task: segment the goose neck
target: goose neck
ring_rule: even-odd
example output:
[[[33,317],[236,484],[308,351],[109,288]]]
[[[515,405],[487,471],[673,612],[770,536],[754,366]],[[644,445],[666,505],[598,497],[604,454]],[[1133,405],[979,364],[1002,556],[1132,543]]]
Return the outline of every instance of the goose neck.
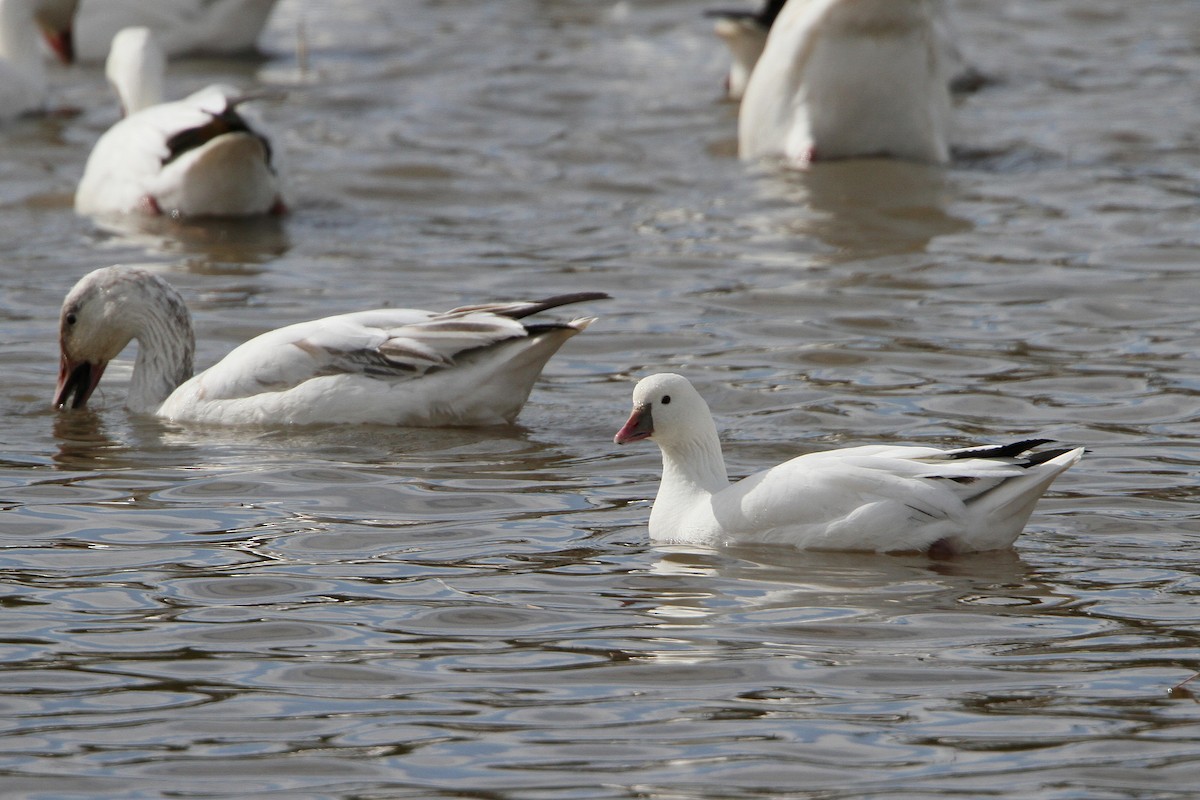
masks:
[[[179,297],[165,297],[159,302],[141,305],[131,310],[138,348],[127,404],[130,409],[137,412],[153,412],[180,385],[191,377],[193,372],[195,342],[190,316]]]
[[[34,19],[32,6],[29,0],[0,0],[0,58],[20,67],[30,77],[41,77],[43,73],[40,46],[40,39]]]
[[[675,491],[691,494],[713,494],[728,486],[727,471],[719,441],[714,430],[711,435],[673,443],[671,447],[663,448],[663,487],[675,487]]]

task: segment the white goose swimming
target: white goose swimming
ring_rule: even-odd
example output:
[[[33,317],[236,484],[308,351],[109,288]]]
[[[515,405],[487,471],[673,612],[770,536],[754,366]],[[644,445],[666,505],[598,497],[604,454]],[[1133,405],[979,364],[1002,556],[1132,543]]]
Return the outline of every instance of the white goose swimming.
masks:
[[[0,0],[0,120],[7,120],[26,114],[43,111],[46,99],[47,80],[38,28],[63,61],[71,61],[73,56],[71,33],[76,0]]]
[[[748,81],[739,111],[738,138],[741,158],[781,157],[800,167],[818,159],[887,156],[942,164],[949,159],[951,57],[937,29],[938,0],[789,0],[771,27],[764,49]]]
[[[232,55],[252,52],[277,0],[83,0],[78,18],[76,50],[81,61],[100,61],[109,51],[111,42],[116,33],[127,27],[142,26],[150,28],[162,43],[164,51],[171,57],[190,55]]]
[[[237,347],[216,365],[193,377],[194,337],[189,313],[179,293],[162,278],[138,267],[116,266],[97,269],[79,281],[65,298],[60,317],[60,372],[54,400],[55,408],[84,408],[109,363],[135,338],[139,346],[126,405],[130,410],[180,422],[277,425],[331,423],[372,423],[419,426],[462,426],[510,423],[518,414],[545,364],[566,340],[588,327],[593,318],[541,323],[521,322],[528,316],[560,306],[608,297],[601,293],[579,293],[532,301],[471,306],[440,313],[414,309],[379,309],[324,318],[269,331]]]
[[[90,154],[75,197],[76,212],[87,215],[138,213],[179,217],[214,216],[247,216],[285,211],[269,142],[238,107],[249,98],[227,87],[214,84],[179,101],[162,103],[161,90],[166,60],[153,35],[145,28],[126,29],[115,37],[106,68],[127,115],[101,136]]]
[[[650,537],[656,541],[707,545],[732,544],[783,544],[805,549],[887,552],[922,551],[940,555],[1008,548],[1017,537],[1039,499],[1056,477],[1082,458],[1083,448],[1052,450],[1021,456],[1047,440],[1029,440],[1006,445],[943,450],[931,447],[879,445],[847,448],[804,455],[730,484],[715,424],[705,401],[684,376],[658,373],[639,381],[633,393],[633,413],[613,439],[619,444],[650,438],[659,445],[663,456],[663,476],[649,520]]]

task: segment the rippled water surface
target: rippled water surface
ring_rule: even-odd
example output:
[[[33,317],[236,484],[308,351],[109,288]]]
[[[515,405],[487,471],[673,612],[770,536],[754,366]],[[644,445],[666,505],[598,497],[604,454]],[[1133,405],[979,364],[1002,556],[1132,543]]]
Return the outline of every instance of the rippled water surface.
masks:
[[[0,129],[2,363],[0,793],[7,798],[979,798],[1192,798],[1200,781],[1200,706],[1179,683],[1199,669],[1200,275],[1200,11],[1192,0],[963,0],[952,4],[963,52],[991,81],[958,105],[957,160],[947,169],[863,160],[788,174],[734,158],[735,108],[719,99],[725,57],[696,1],[599,3],[595,0],[282,0],[263,38],[264,60],[175,63],[169,86],[178,94],[215,80],[288,90],[261,110],[276,132],[292,213],[281,221],[234,225],[102,226],[72,214],[70,197],[91,144],[116,116],[97,66],[54,72],[56,102],[79,111]],[[486,430],[336,429],[228,431],[167,426],[123,410],[128,365],[113,367],[90,413],[53,414],[58,304],[85,271],[114,262],[151,263],[182,290],[196,318],[201,366],[270,326],[383,303],[430,308],[563,291],[607,290],[598,323],[553,359],[516,427]],[[879,441],[949,445],[1039,435],[1088,446],[1089,456],[1055,485],[1012,552],[955,559],[650,547],[645,524],[660,468],[654,446],[613,446],[635,377],[664,368],[688,373],[714,407],[733,473],[742,474],[809,450]],[[307,63],[295,57],[298,29],[308,38]]]

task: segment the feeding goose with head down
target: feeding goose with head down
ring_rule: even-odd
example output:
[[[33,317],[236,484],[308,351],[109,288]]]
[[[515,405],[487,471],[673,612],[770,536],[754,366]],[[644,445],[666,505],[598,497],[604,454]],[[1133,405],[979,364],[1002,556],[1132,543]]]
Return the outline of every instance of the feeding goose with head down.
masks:
[[[209,86],[179,101],[163,102],[160,94],[165,58],[145,28],[124,30],[114,39],[107,70],[127,115],[101,136],[90,154],[75,197],[76,212],[89,215],[139,213],[177,217],[248,216],[285,211],[270,142],[242,106],[256,97],[219,85]]]
[[[942,9],[938,0],[790,0],[775,19],[763,50],[749,78],[738,114],[739,155],[747,159],[777,157],[799,166],[826,159],[884,156],[942,164],[948,160],[951,117],[950,80],[956,61],[940,20]]]
[[[715,18],[714,33],[724,41],[733,58],[725,83],[727,97],[739,101],[744,94],[747,83],[765,47],[769,33],[785,4],[785,0],[766,0],[757,11],[742,9],[718,9],[706,11],[705,16]],[[973,93],[987,83],[987,78],[965,60],[958,46],[957,39],[944,0],[934,0],[932,25],[939,55],[947,60],[950,79],[949,89],[955,93]],[[791,0],[792,4],[798,5],[815,0]]]
[[[921,446],[870,445],[806,454],[730,484],[717,431],[707,404],[685,377],[661,373],[641,380],[634,389],[632,414],[613,439],[620,444],[651,438],[663,452],[662,480],[649,519],[649,534],[654,541],[706,545],[737,544],[781,544],[803,549],[950,554],[1010,548],[1050,483],[1082,457],[1082,447],[1030,452],[1048,440],[1034,439],[1006,445],[943,449]]]
[[[587,328],[594,318],[539,322],[527,318],[560,306],[606,298],[605,293],[577,293],[534,300],[467,306],[444,312],[389,308],[333,316],[273,330],[243,343],[211,368],[193,376],[194,338],[190,316],[180,294],[159,276],[138,267],[118,266],[97,269],[80,280],[65,298],[60,317],[60,374],[54,398],[55,408],[84,408],[109,364],[133,339],[139,345],[126,404],[130,410],[178,422],[275,425],[333,423],[371,423],[420,426],[467,426],[511,423],[521,410],[545,364],[568,339]]]

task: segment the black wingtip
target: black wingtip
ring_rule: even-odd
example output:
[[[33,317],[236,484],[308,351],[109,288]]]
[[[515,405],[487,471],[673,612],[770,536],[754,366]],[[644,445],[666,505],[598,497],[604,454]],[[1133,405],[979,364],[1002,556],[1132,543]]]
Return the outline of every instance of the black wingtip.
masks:
[[[1028,456],[1020,465],[1026,468],[1035,466],[1047,462],[1070,452],[1075,448],[1064,447],[1045,451]]]
[[[752,11],[741,9],[711,9],[703,12],[704,17],[737,20],[753,20],[757,22],[765,29],[769,30],[785,4],[786,0],[768,0],[759,11]]]
[[[1053,460],[1076,449],[1072,447],[1061,447],[1026,455],[1029,451],[1042,445],[1054,442],[1054,440],[1045,438],[1037,438],[1018,441],[1003,445],[966,448],[948,452],[947,455],[952,458],[974,458],[1019,459],[1013,462],[1015,466],[1030,468]]]
[[[769,28],[782,10],[787,0],[768,0],[760,15],[760,20]]]
[[[1037,438],[1018,441],[1004,445],[999,445],[991,447],[973,447],[954,451],[948,454],[954,458],[1014,458],[1041,445],[1053,442],[1055,440],[1043,438]]]
[[[578,328],[568,323],[559,323],[549,322],[547,323],[525,324],[526,335],[532,337],[556,331],[571,331],[578,332]]]
[[[603,292],[579,292],[553,296],[539,301],[534,301],[508,314],[512,319],[520,319],[551,309],[572,304],[600,300],[611,299],[611,296]]]

